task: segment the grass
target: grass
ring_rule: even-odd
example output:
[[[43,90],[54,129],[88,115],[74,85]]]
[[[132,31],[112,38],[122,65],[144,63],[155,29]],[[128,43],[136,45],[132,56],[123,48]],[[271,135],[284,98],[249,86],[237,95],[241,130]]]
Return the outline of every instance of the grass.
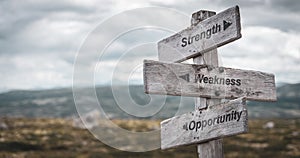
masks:
[[[47,158],[62,157],[66,158],[70,157],[83,158],[99,158],[130,157],[134,158],[163,157],[197,158],[196,146],[188,146],[164,151],[158,150],[140,153],[125,152],[110,147],[100,142],[85,129],[74,128],[69,120],[59,119],[44,119],[14,118],[1,118],[0,123],[5,123],[8,127],[0,129],[0,158],[3,157],[23,158],[27,157],[32,158],[46,157]],[[224,138],[224,151],[226,158],[235,158],[239,157],[250,158],[272,157],[281,158],[293,158],[300,157],[300,119],[276,119],[276,120],[249,120],[249,133],[226,138]],[[159,128],[159,121],[124,120],[113,120],[113,122],[122,128],[138,132],[145,131],[154,130]],[[266,129],[262,126],[270,121],[274,121],[275,127],[271,129]]]

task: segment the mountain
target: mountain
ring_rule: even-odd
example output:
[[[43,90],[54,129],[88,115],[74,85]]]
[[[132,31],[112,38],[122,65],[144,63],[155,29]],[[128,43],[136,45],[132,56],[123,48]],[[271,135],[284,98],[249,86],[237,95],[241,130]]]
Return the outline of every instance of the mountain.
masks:
[[[193,110],[193,100],[188,97],[181,97],[167,96],[166,98],[162,96],[155,96],[153,101],[149,96],[144,93],[144,87],[139,85],[127,87],[128,86],[116,86],[112,88],[107,86],[101,86],[94,88],[86,88],[76,89],[77,93],[81,94],[77,98],[78,103],[82,103],[85,104],[77,109],[86,108],[90,105],[94,105],[97,109],[98,105],[90,95],[85,93],[92,92],[96,92],[97,99],[105,112],[110,118],[133,118],[135,117],[122,111],[119,105],[123,105],[124,108],[131,107],[135,104],[143,106],[151,102],[151,106],[155,106],[160,111],[153,116],[145,118],[165,118],[174,116],[177,113],[184,113]],[[71,117],[78,114],[77,113],[74,101],[73,93],[71,88],[64,88],[62,89],[39,90],[35,91],[12,91],[0,94],[0,116],[17,117]],[[177,105],[181,100],[185,106],[183,107]]]
[[[295,117],[299,118],[300,116],[300,84],[286,84],[276,89],[278,90],[277,91],[277,101],[275,102],[249,102],[249,106],[250,116],[255,117],[263,118],[268,117],[281,117],[286,118]]]
[[[69,88],[65,88],[63,89],[42,90],[32,91],[17,90],[4,93],[0,94],[0,115],[3,116],[28,117],[66,117],[75,113],[76,111],[74,104],[72,90]]]
[[[144,93],[144,87],[140,85],[136,85],[132,86],[116,86],[112,87],[106,86],[99,86],[94,89],[92,88],[86,88],[76,89],[77,94],[76,99],[79,104],[77,107],[78,111],[82,109],[86,111],[91,110],[91,106],[97,108],[97,104],[95,100],[99,102],[105,113],[111,118],[135,118],[132,114],[128,114],[121,109],[124,108],[130,112],[139,109],[134,105],[139,105],[149,110],[140,111],[139,115],[147,116],[144,118],[155,119],[161,119],[168,118],[173,116],[191,111],[194,109],[194,99],[190,97],[161,96],[155,95],[152,99]],[[16,90],[0,94],[0,116],[15,117],[70,117],[78,115],[76,109],[74,101],[73,93],[71,88],[64,88],[62,89],[38,90],[32,91]],[[278,102],[248,102],[249,116],[251,118],[300,118],[300,84],[285,84],[277,89]],[[96,98],[91,98],[88,92],[96,94]],[[154,107],[149,109],[148,107]]]

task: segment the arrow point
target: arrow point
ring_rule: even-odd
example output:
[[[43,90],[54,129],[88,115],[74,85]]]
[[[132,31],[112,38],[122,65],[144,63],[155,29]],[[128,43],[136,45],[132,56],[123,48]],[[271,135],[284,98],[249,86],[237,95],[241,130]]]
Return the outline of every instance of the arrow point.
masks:
[[[230,22],[226,22],[228,21],[223,20],[224,31],[233,23]]]
[[[186,75],[178,76],[181,78],[187,81],[188,82],[190,82],[189,78],[189,74],[184,74]]]

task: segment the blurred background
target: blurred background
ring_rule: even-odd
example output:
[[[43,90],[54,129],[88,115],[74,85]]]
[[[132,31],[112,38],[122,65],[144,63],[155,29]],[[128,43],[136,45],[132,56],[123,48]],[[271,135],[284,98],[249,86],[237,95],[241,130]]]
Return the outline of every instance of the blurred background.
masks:
[[[144,94],[142,66],[143,59],[157,60],[156,42],[190,26],[191,14],[199,10],[210,10],[219,12],[236,5],[240,6],[242,29],[242,38],[234,42],[218,48],[221,65],[227,67],[275,73],[278,101],[270,103],[262,102],[248,102],[249,116],[249,133],[224,139],[225,157],[300,157],[300,23],[300,2],[292,0],[259,0],[237,1],[211,0],[191,0],[183,1],[167,0],[163,1],[153,0],[134,0],[129,2],[112,0],[88,0],[84,1],[74,0],[51,1],[47,0],[38,1],[28,0],[21,1],[13,0],[1,0],[0,5],[0,148],[0,157],[182,157],[197,157],[197,152],[195,146],[182,147],[165,151],[157,150],[139,153],[131,153],[115,149],[102,143],[86,129],[98,126],[97,120],[101,114],[94,112],[86,113],[84,118],[87,124],[83,125],[77,113],[72,90],[72,86],[80,87],[80,91],[85,92],[93,89],[106,115],[119,127],[136,132],[141,132],[158,130],[160,120],[194,110],[194,99],[189,97],[179,97],[167,96],[154,100],[151,104],[158,105],[164,103],[157,113],[150,117],[139,117],[131,115],[123,111],[115,97],[116,91],[124,106],[135,103],[142,106],[147,104],[152,100],[149,95]],[[157,23],[166,22],[176,25],[171,29],[145,27],[117,35],[116,30],[129,27],[128,21],[121,21],[127,19],[139,21],[150,21],[154,18],[148,13],[135,17],[125,12],[143,7],[159,7],[166,10],[171,9],[182,15],[180,19],[172,19],[172,14],[155,13],[162,15],[156,18]],[[101,28],[106,28],[99,38],[93,39],[92,48],[85,52],[82,47],[97,28]],[[84,81],[92,72],[93,83]],[[109,21],[114,18],[119,20],[117,24]],[[79,74],[82,78],[74,78],[74,73]],[[85,66],[76,69],[75,64]],[[83,98],[82,102],[88,102],[88,98]],[[112,41],[108,40],[111,36],[115,37]]]

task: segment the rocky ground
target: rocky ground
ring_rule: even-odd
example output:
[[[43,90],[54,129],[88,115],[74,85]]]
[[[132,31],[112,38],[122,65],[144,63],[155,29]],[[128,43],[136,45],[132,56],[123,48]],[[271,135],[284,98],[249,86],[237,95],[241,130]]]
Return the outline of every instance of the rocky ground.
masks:
[[[0,157],[13,158],[59,157],[67,157],[90,158],[106,157],[110,158],[117,157],[176,157],[197,158],[195,146],[182,147],[165,151],[157,150],[149,152],[137,153],[124,152],[105,145],[92,136],[88,130],[74,127],[71,120],[61,119],[40,119],[18,118],[0,118]],[[274,120],[270,119],[268,120],[249,120],[249,133],[231,137],[224,139],[225,158],[234,158],[239,157],[248,158],[272,157],[281,158],[293,158],[300,157],[300,119],[278,119]],[[145,131],[159,127],[159,121],[116,120],[113,120],[116,124],[125,129],[136,131]]]

